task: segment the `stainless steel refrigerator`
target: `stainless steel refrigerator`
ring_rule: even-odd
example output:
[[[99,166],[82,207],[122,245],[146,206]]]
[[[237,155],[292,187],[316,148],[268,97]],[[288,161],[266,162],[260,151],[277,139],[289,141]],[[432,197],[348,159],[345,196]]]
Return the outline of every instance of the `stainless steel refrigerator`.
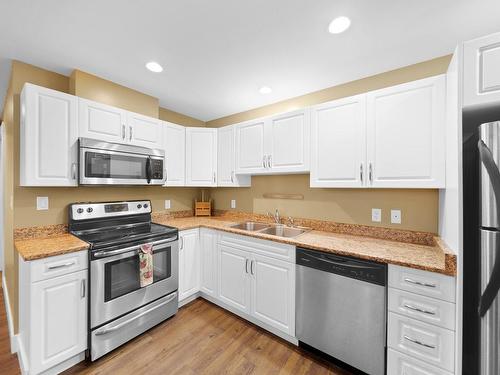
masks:
[[[481,124],[479,128],[479,139],[477,144],[481,163],[479,172],[480,186],[480,223],[480,292],[479,305],[477,309],[480,321],[479,335],[480,339],[479,358],[481,375],[500,375],[500,299],[499,295],[500,283],[500,157],[500,121]]]

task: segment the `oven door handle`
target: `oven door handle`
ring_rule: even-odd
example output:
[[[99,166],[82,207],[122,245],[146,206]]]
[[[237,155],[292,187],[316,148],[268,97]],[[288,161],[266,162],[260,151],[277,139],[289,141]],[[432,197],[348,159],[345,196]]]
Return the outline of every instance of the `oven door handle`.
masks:
[[[95,258],[103,258],[117,255],[129,252],[134,250],[138,250],[140,247],[140,245],[136,245],[129,247],[115,250],[105,251],[98,251],[93,254]],[[163,244],[177,240],[177,237],[168,237],[168,238],[161,240],[150,243],[154,246]]]
[[[173,294],[169,296],[166,300],[159,304],[133,317],[120,323],[115,326],[109,328],[105,328],[95,332],[96,337],[97,336],[104,335],[115,331],[131,323],[145,315],[146,315],[159,308],[169,303],[177,297],[177,292],[174,292]]]

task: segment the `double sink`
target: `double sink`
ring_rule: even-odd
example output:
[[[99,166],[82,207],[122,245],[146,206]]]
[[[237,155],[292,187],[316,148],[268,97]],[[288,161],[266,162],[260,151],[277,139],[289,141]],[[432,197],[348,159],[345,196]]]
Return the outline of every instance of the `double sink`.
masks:
[[[281,224],[271,224],[248,221],[246,222],[242,222],[231,226],[231,228],[239,229],[254,232],[276,236],[281,237],[292,238],[311,230],[309,228],[301,227],[295,227],[288,226]]]

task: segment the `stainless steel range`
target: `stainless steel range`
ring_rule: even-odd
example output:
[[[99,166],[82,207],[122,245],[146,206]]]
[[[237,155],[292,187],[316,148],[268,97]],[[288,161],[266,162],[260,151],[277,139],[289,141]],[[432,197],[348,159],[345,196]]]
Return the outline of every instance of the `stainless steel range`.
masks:
[[[151,201],[130,201],[128,202],[76,203],[69,206],[69,228],[71,233],[90,244],[89,265],[90,294],[89,303],[89,357],[93,361],[173,315],[178,311],[178,230],[171,227],[151,223]],[[141,288],[139,272],[139,252],[142,244],[153,243],[153,283]]]

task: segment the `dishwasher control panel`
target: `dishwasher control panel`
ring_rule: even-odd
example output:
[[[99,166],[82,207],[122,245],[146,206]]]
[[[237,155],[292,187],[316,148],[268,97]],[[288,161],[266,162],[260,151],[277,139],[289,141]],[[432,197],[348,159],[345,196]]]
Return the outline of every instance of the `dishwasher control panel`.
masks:
[[[347,277],[371,283],[385,286],[387,281],[387,266],[383,264],[350,257],[329,254],[319,251],[301,248],[297,248],[296,260],[296,264]]]

